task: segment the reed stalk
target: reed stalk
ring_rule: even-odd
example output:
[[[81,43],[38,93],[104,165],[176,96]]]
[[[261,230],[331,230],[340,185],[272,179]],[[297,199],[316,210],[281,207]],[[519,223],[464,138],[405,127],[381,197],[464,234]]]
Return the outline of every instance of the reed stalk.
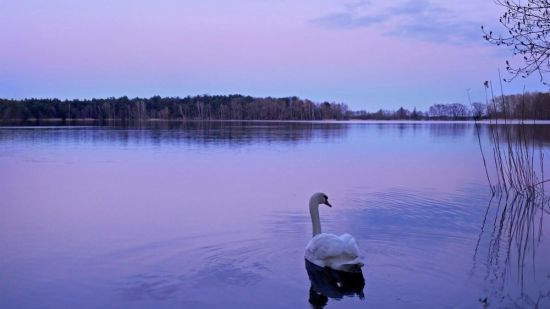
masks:
[[[489,120],[489,129],[490,151],[486,151],[483,147],[480,135],[480,125],[476,120],[476,131],[480,150],[486,175],[492,195],[485,211],[480,233],[475,249],[473,271],[475,270],[479,256],[478,251],[486,247],[487,251],[486,259],[483,264],[487,266],[485,277],[496,289],[489,298],[502,298],[507,279],[514,277],[520,287],[520,307],[536,307],[550,296],[550,291],[541,290],[538,296],[524,293],[524,282],[536,278],[535,254],[539,245],[543,242],[543,223],[550,211],[550,197],[546,196],[545,186],[550,180],[545,178],[544,171],[545,158],[542,145],[536,142],[537,127],[535,121],[531,122],[526,119],[536,115],[527,115],[525,109],[525,88],[521,104],[521,119],[511,119],[514,112],[508,109],[501,82],[500,87],[501,94],[497,99],[494,94],[492,83],[486,86],[486,104],[494,109],[496,117]],[[492,153],[492,160],[486,158],[486,153]],[[526,273],[526,268],[532,268],[532,274]],[[490,92],[490,102],[487,93]]]

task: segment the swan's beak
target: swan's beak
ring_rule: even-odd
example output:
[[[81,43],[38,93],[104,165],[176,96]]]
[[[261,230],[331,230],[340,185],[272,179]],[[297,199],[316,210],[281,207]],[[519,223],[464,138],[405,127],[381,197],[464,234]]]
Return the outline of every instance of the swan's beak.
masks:
[[[332,207],[332,206],[327,200],[324,204],[330,207]]]

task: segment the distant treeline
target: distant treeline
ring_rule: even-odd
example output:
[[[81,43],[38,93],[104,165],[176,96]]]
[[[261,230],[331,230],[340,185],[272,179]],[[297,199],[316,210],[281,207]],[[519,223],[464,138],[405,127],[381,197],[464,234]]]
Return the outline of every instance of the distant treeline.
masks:
[[[428,111],[417,111],[415,108],[411,111],[402,107],[395,111],[381,109],[376,112],[358,111],[350,111],[348,117],[353,119],[376,120],[468,120],[479,119],[500,118],[527,119],[550,120],[550,93],[538,93],[533,93],[499,96],[492,99],[487,103],[475,102],[468,106],[461,103],[441,104],[435,104],[429,107]]]
[[[395,111],[381,109],[376,112],[356,111],[350,112],[350,117],[355,119],[370,120],[460,120],[483,119],[488,117],[487,106],[484,104],[475,102],[470,108],[461,103],[441,104],[435,104],[429,107],[428,111],[419,111],[415,108],[411,111],[402,107]]]
[[[14,100],[0,99],[0,119],[8,120],[77,119],[112,120],[142,120],[153,119],[176,120],[314,120],[331,119],[342,120],[347,118],[348,110],[346,104],[334,103],[316,103],[295,97],[283,98],[255,98],[250,96],[234,95],[223,96],[219,95],[213,96],[206,95],[183,98],[175,97],[128,98],[127,96],[116,98],[81,100],[35,99]]]
[[[84,100],[34,99],[15,100],[9,99],[0,99],[0,120],[15,121],[45,120],[49,119],[68,120],[81,120],[86,119],[101,120],[117,120],[130,121],[156,119],[171,120],[339,120],[353,119],[374,120],[460,120],[483,119],[498,117],[538,119],[550,119],[550,93],[528,93],[519,95],[512,95],[496,97],[486,104],[477,102],[467,105],[461,103],[441,104],[433,104],[427,111],[409,110],[402,107],[394,111],[381,109],[375,112],[359,111],[350,111],[346,104],[325,102],[318,103],[296,97],[278,98],[257,98],[242,95],[214,96],[207,95],[181,98],[173,97],[130,98],[126,97]]]

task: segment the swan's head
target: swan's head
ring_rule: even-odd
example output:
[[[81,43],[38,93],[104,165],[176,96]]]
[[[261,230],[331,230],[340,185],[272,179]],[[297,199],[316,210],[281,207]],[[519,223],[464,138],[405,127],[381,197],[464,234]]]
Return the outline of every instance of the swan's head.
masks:
[[[328,200],[328,196],[326,194],[322,193],[314,193],[310,199],[310,202],[315,203],[313,204],[318,205],[322,204],[332,207]]]

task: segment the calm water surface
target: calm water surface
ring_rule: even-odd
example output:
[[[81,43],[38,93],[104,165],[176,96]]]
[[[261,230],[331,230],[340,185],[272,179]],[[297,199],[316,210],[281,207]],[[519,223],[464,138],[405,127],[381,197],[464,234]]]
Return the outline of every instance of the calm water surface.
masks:
[[[538,208],[524,215],[521,200],[491,199],[473,123],[349,123],[191,122],[187,123],[152,123],[142,126],[74,126],[0,127],[0,308],[252,308],[308,308],[326,303],[326,308],[472,308],[529,307],[550,308],[550,257],[548,212]],[[334,207],[321,209],[322,230],[338,234],[348,232],[355,236],[366,256],[364,297],[346,296],[335,286],[329,299],[310,299],[310,283],[302,255],[311,233],[307,202],[312,192],[325,191]],[[550,125],[537,125],[537,143],[548,156]],[[488,125],[481,126],[481,143],[489,150]]]

